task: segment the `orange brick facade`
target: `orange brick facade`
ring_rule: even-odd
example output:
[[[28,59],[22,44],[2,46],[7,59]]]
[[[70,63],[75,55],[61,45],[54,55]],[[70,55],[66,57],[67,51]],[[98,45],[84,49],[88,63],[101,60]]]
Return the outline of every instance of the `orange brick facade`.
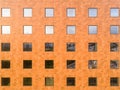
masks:
[[[4,35],[0,34],[0,48],[2,43],[10,42],[10,52],[4,52],[0,51],[0,60],[10,60],[10,69],[4,69],[0,68],[0,83],[2,77],[10,77],[10,86],[4,86],[0,85],[0,90],[120,90],[120,86],[110,86],[110,77],[116,77],[120,78],[120,69],[110,69],[110,60],[120,60],[119,52],[110,52],[110,42],[116,42],[120,43],[120,34],[114,35],[110,34],[110,25],[120,25],[120,16],[115,18],[110,17],[110,8],[120,8],[120,0],[0,0],[0,8],[10,8],[10,17],[4,17],[0,16],[0,26],[5,25],[9,25],[11,30],[9,35]],[[76,25],[76,31],[74,35],[70,35],[66,34],[66,25]],[[93,35],[88,34],[88,25],[98,25],[98,30],[97,34]],[[32,35],[23,35],[23,25],[32,25]],[[32,52],[23,52],[23,42],[32,42]],[[45,42],[54,42],[54,52],[45,52]],[[54,25],[54,34],[50,35],[45,35],[45,25]],[[88,17],[88,8],[96,8],[98,9],[97,13],[97,17],[93,18]],[[66,69],[66,60],[76,60],[76,64],[75,69]],[[75,43],[75,52],[66,52],[66,43],[73,42]],[[97,52],[88,52],[88,43],[93,42],[97,43]],[[90,59],[97,60],[97,69],[88,69],[88,60],[92,60]],[[32,17],[26,18],[28,17],[23,17],[23,8],[32,8]],[[45,8],[54,8],[54,16],[49,18],[45,17]],[[75,8],[75,13],[76,11],[75,17],[66,17],[66,8]],[[23,69],[23,60],[32,60],[32,69]],[[45,69],[45,60],[54,60],[54,69]],[[23,77],[32,77],[32,86],[23,86]],[[45,86],[45,77],[54,77],[54,86]],[[66,86],[66,77],[75,77],[75,86]],[[88,77],[97,77],[97,86],[88,86]],[[2,14],[0,11],[0,15]],[[1,62],[0,65],[1,67]]]

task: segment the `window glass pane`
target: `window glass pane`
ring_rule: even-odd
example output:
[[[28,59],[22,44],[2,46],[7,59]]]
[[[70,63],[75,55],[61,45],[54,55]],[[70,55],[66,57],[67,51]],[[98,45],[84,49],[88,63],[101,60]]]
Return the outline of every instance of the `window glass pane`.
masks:
[[[45,86],[54,86],[54,78],[52,77],[46,77],[45,80]]]
[[[67,60],[67,69],[75,69],[75,60]]]
[[[96,17],[97,15],[97,9],[95,8],[90,8],[89,11],[89,17]]]
[[[32,34],[32,26],[24,26],[24,34]]]
[[[97,86],[97,78],[91,77],[89,79],[89,86]]]
[[[89,43],[88,46],[88,50],[89,52],[93,52],[97,51],[97,43]]]
[[[46,28],[46,34],[54,34],[54,27],[52,26],[46,26],[45,30]]]
[[[110,68],[113,69],[118,69],[119,67],[119,61],[117,60],[111,60],[110,63]]]
[[[32,67],[32,60],[24,60],[23,63],[23,68],[26,69],[31,69]]]
[[[97,34],[97,26],[89,26],[89,34]]]
[[[25,8],[24,11],[24,17],[32,17],[32,9],[30,8]]]
[[[1,43],[1,50],[4,51],[10,51],[10,43]]]
[[[32,43],[23,43],[23,51],[32,51]]]
[[[1,78],[1,86],[10,86],[10,78],[6,77],[5,78]]]
[[[110,33],[113,34],[118,34],[119,32],[119,26],[111,26],[110,29]]]
[[[110,43],[110,50],[111,52],[115,52],[118,51],[118,43]]]
[[[111,8],[113,9],[110,9],[110,13],[111,17],[118,17],[119,15],[119,9],[115,8]]]
[[[119,86],[119,79],[117,77],[113,77],[111,78],[110,79],[110,85],[113,86]]]
[[[67,51],[75,51],[75,43],[67,43]]]
[[[10,9],[8,8],[2,8],[2,17],[10,17]]]
[[[23,78],[23,86],[32,86],[32,78],[28,77],[24,77],[26,78]]]
[[[97,60],[89,60],[88,63],[88,68],[91,69],[96,69],[97,67]]]
[[[54,51],[54,43],[45,43],[45,51]]]
[[[76,30],[75,26],[67,26],[67,34],[75,34],[75,28]]]
[[[9,69],[10,67],[10,61],[8,60],[2,60],[1,63],[1,68],[4,69]]]
[[[68,77],[67,80],[67,86],[75,86],[75,78],[73,77]]]
[[[45,68],[48,69],[53,69],[54,67],[54,61],[52,60],[45,60]]]
[[[68,9],[67,10],[67,16],[70,17],[75,17],[75,9],[74,8],[70,8]]]
[[[10,34],[10,26],[2,26],[2,34]]]
[[[46,17],[53,17],[54,15],[54,9],[50,8],[46,8],[45,11]]]

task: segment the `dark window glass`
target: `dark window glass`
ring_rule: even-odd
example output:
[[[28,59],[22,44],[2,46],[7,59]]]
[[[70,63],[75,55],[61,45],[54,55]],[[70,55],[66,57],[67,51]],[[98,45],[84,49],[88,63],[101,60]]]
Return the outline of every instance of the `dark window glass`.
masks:
[[[23,51],[32,51],[32,43],[23,43]]]
[[[10,78],[4,77],[6,78],[1,78],[1,86],[10,86]]]
[[[67,86],[75,86],[75,78],[73,77],[68,77],[67,80]]]
[[[75,51],[75,43],[67,43],[67,51]]]
[[[24,77],[26,78],[23,78],[23,86],[32,86],[32,78],[28,77]]]
[[[89,80],[89,86],[97,86],[97,79],[93,77],[90,77]]]
[[[10,43],[1,43],[1,50],[4,51],[10,51]]]
[[[48,69],[53,69],[54,67],[54,61],[52,60],[45,60],[45,68]]]
[[[119,82],[118,78],[114,77],[110,78],[110,85],[113,86],[118,86],[119,85],[118,81]]]
[[[8,60],[2,60],[1,63],[1,68],[4,69],[9,69],[10,67],[10,61]]]
[[[23,63],[23,67],[24,69],[28,69],[32,68],[32,60],[24,60]]]
[[[54,44],[52,43],[45,43],[45,51],[54,51]]]
[[[96,69],[97,67],[97,60],[89,60],[88,63],[88,68],[91,69]]]
[[[89,43],[88,46],[88,50],[89,52],[93,52],[97,51],[97,43]]]
[[[118,43],[110,43],[110,50],[111,52],[115,52],[118,51]]]
[[[119,67],[119,61],[117,60],[111,60],[110,63],[110,68],[113,69],[118,69]]]
[[[75,69],[75,60],[67,60],[67,69]]]
[[[54,86],[54,78],[52,77],[46,77],[45,80],[45,86]]]

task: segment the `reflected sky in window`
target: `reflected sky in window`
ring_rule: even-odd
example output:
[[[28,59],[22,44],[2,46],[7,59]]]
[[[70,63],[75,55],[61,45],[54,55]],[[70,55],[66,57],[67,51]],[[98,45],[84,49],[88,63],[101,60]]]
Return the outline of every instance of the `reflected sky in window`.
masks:
[[[115,8],[114,8],[110,10],[110,15],[113,17],[118,17],[119,15],[119,9]]]

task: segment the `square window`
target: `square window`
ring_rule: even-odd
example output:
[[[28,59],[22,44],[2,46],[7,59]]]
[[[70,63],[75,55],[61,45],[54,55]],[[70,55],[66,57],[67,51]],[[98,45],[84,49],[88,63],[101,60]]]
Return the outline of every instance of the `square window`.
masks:
[[[118,69],[119,67],[119,61],[117,60],[111,60],[110,63],[110,68],[113,69]]]
[[[32,51],[32,43],[23,43],[23,51]]]
[[[76,12],[75,14],[75,8],[68,8],[67,11],[67,16],[70,17],[75,17]]]
[[[10,26],[2,26],[2,34],[10,34]]]
[[[54,67],[54,61],[52,60],[45,60],[45,68],[48,69],[53,69]]]
[[[2,77],[1,80],[1,86],[10,86],[10,78],[6,77]]]
[[[23,80],[23,86],[32,86],[32,78],[30,77],[24,77]]]
[[[10,51],[10,43],[1,43],[1,50],[4,51]]]
[[[67,69],[75,69],[75,60],[67,60]]]
[[[89,8],[89,17],[97,17],[97,8]]]
[[[74,26],[67,26],[67,34],[75,34],[76,27]]]
[[[89,86],[97,86],[97,78],[93,77],[90,77],[88,83],[89,81]]]
[[[119,9],[117,8],[111,8],[110,11],[110,16],[113,17],[118,17],[119,15]]]
[[[67,51],[75,51],[75,43],[67,43]]]
[[[47,8],[46,7],[45,12],[46,17],[53,17],[54,15],[54,9],[52,8]]]
[[[96,52],[97,50],[97,43],[89,43],[88,46],[88,51],[91,52]]]
[[[75,78],[73,77],[67,77],[67,86],[75,86]]]
[[[111,52],[115,52],[118,51],[118,43],[110,43],[110,50]]]
[[[88,27],[89,31],[88,29],[89,33],[90,34],[97,34],[97,26],[90,26]]]
[[[4,69],[9,69],[10,67],[10,60],[2,60],[1,63],[1,68]]]
[[[32,34],[32,26],[24,26],[24,34]]]
[[[97,60],[89,60],[88,63],[88,68],[91,69],[96,69],[97,67]]]
[[[2,17],[10,17],[10,8],[2,8]]]
[[[45,43],[45,51],[54,51],[54,43]]]
[[[52,77],[45,77],[45,86],[54,86],[54,78]]]
[[[23,63],[23,68],[26,69],[31,69],[32,67],[32,60],[24,60]]]
[[[110,86],[119,86],[119,79],[116,77],[111,77],[110,80]]]
[[[32,9],[30,8],[24,8],[24,17],[32,17]]]
[[[45,33],[48,34],[54,34],[54,27],[52,26],[46,26],[45,29],[46,30]]]
[[[119,32],[119,26],[111,26],[110,29],[110,33],[113,34],[118,34]]]

